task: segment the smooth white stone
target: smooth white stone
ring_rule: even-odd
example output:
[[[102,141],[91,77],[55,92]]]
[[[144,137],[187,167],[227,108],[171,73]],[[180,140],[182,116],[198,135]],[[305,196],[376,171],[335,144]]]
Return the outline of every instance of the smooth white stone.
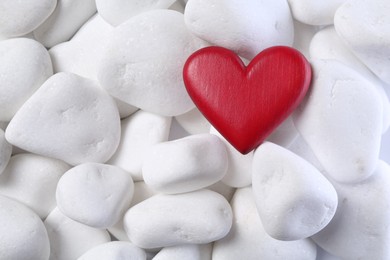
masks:
[[[207,190],[201,190],[193,192],[175,195],[168,195],[162,194],[154,196],[136,205],[129,209],[124,218],[124,225],[129,238],[134,244],[143,248],[154,248],[172,246],[186,244],[202,244],[211,242],[222,238],[229,232],[232,220],[232,214],[230,206],[223,196],[217,193]]]
[[[228,235],[214,244],[212,258],[214,260],[260,259],[277,259],[316,260],[316,246],[311,240],[305,239],[294,241],[282,241],[271,238],[265,231],[262,223],[258,215],[253,195],[251,188],[242,188],[237,190],[231,202],[234,218],[232,228]]]
[[[56,207],[55,193],[58,181],[65,172],[71,167],[62,161],[33,154],[17,154],[12,157],[2,175],[0,175],[0,194],[16,200],[22,203],[30,208],[43,219]]]
[[[211,125],[196,107],[188,112],[181,115],[174,117],[177,121],[188,133],[193,134],[209,133]]]
[[[184,15],[186,24],[189,29],[194,34],[213,45],[224,47],[232,50],[244,58],[251,59],[264,49],[276,45],[284,45],[291,46],[293,42],[294,32],[293,23],[288,4],[286,0],[246,0],[244,5],[241,0],[189,0],[186,5]]]
[[[283,121],[271,134],[271,135],[267,137],[266,141],[268,141],[279,145],[285,147],[289,147],[294,141],[298,136],[299,134],[296,129],[293,123],[292,117],[290,116]]]
[[[145,157],[142,169],[143,176],[145,183],[153,189],[163,193],[171,194],[188,192],[204,188],[215,183],[223,178],[226,173],[228,165],[228,161],[226,149],[222,140],[217,136],[210,134],[199,134],[155,145],[150,149]]]
[[[57,6],[53,12],[47,20],[36,29],[34,31],[34,37],[40,42],[44,45],[49,48],[59,43],[69,40],[76,32],[96,11],[96,5],[94,0],[58,0]]]
[[[5,136],[10,143],[25,150],[45,156],[56,158],[64,161],[72,165],[76,165],[85,162],[105,162],[112,156],[118,146],[120,138],[120,123],[118,111],[112,98],[103,90],[96,86],[95,82],[70,73],[58,73],[47,80],[22,107],[13,118],[6,130]]]
[[[110,235],[104,230],[93,228],[74,221],[64,215],[56,207],[49,215],[44,222],[50,241],[50,259],[65,260],[76,259],[89,250],[94,247],[105,243],[110,242]]]
[[[333,220],[321,231],[312,237],[315,242],[330,253],[343,259],[390,259],[390,248],[388,244],[390,240],[390,226],[389,222],[390,214],[390,191],[388,188],[390,184],[390,166],[383,161],[379,161],[378,166],[374,174],[369,178],[357,184],[342,184],[333,182],[339,197],[339,205]]]
[[[383,85],[382,81],[375,76],[351,51],[345,44],[336,32],[333,26],[325,28],[317,33],[312,39],[310,46],[310,55],[312,59],[316,59],[337,60],[347,65],[352,68],[363,76],[372,81],[379,93],[382,99],[383,107],[383,133],[387,131],[390,126],[390,103],[388,98],[384,90],[385,86],[381,86]]]
[[[0,99],[0,121],[9,121],[23,104],[53,73],[50,57],[46,49],[38,42],[34,40],[23,38],[17,38],[0,41]]]
[[[20,36],[28,33],[32,31],[48,18],[55,8],[58,0],[41,0],[37,1],[25,0],[2,0],[0,3],[0,37],[11,37]]]
[[[0,177],[1,179],[1,175],[6,167],[10,159],[12,152],[12,145],[9,144],[5,138],[4,132],[1,128],[0,130]]]
[[[18,260],[22,259],[37,260],[49,260],[50,248],[48,235],[41,219],[32,211],[26,206],[7,197],[0,195],[0,235],[0,259],[9,260]]]
[[[134,180],[138,181],[143,179],[142,174],[142,167],[145,156],[147,156],[150,148],[154,145],[158,143],[167,141],[171,122],[171,117],[165,117],[140,110],[129,117],[123,120],[121,124],[122,128],[122,135],[119,147],[108,163],[120,167],[129,172]]]
[[[112,241],[114,242],[110,242],[96,246],[89,250],[76,260],[95,260],[99,259],[110,260],[146,260],[146,255],[145,251],[135,246],[128,242],[116,241]]]
[[[337,194],[331,183],[312,165],[293,153],[273,143],[265,142],[257,148],[254,155],[253,164],[252,186],[256,203],[260,218],[267,233],[273,238],[286,241],[297,240],[309,237],[323,229],[330,222],[334,215],[338,204]]]
[[[134,185],[130,174],[117,167],[109,165],[94,163],[86,163],[77,166],[71,169],[64,174],[59,181],[57,186],[56,195],[57,204],[60,211],[68,217],[74,220],[89,226],[97,228],[106,228],[111,226],[118,222],[124,213],[129,208],[134,190]]]
[[[197,244],[191,244],[187,245],[182,245],[178,246],[166,247],[159,251],[153,259],[154,260],[184,260],[182,259],[189,260],[211,260],[211,256],[212,248],[211,244],[195,245]]]
[[[220,137],[224,141],[226,146],[226,150],[228,154],[228,169],[222,181],[222,182],[231,187],[238,188],[244,187],[250,185],[252,180],[252,168],[253,152],[247,153],[249,154],[244,155],[239,152],[223,138],[220,134],[215,128],[211,127],[210,133],[214,134]]]
[[[192,109],[194,105],[185,88],[182,77],[182,70],[185,62],[190,54],[202,47],[206,46],[205,42],[197,38],[185,27],[182,13],[170,10],[155,10],[136,16],[114,29],[112,36],[105,50],[98,69],[98,78],[101,85],[113,96],[125,102],[147,111],[166,116],[174,116],[182,114]]]
[[[130,208],[139,203],[159,193],[152,189],[142,181],[139,181],[134,183],[134,192],[133,197],[131,203],[129,207]],[[123,222],[123,215],[122,217],[115,225],[108,228],[108,231],[117,239],[121,241],[129,241],[129,239],[124,229]]]
[[[333,24],[335,12],[342,4],[346,2],[346,0],[329,0],[325,1],[307,0],[288,0],[291,10],[293,17],[297,20],[303,23],[311,25],[324,25]]]
[[[386,83],[390,83],[390,72],[388,69],[390,65],[390,16],[388,16],[390,9],[390,2],[386,0],[378,0],[374,1],[366,0],[349,0],[336,11],[334,22],[336,31],[357,57],[367,66],[380,78]]]
[[[314,76],[310,92],[295,112],[294,123],[301,135],[309,145],[327,172],[336,180],[343,182],[355,182],[363,180],[372,174],[378,160],[381,138],[383,115],[382,100],[371,82],[347,66],[334,60],[317,60],[312,62]]]
[[[108,22],[113,26],[117,26],[126,21],[132,17],[137,15],[151,10],[160,9],[166,9],[172,5],[176,0],[134,0],[130,1],[126,0],[112,0],[108,1],[104,0],[96,0],[96,3],[99,14]]]

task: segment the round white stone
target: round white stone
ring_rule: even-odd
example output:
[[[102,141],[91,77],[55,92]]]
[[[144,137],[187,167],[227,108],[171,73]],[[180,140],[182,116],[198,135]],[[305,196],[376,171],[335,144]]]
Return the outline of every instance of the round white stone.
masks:
[[[23,104],[53,73],[50,57],[45,47],[35,40],[24,38],[17,38],[0,41],[0,99],[0,121],[9,121]]]
[[[0,235],[0,259],[15,260],[25,259],[38,260],[49,260],[50,248],[48,235],[41,219],[32,211],[26,206],[7,197],[0,195]]]
[[[73,165],[85,162],[105,162],[112,156],[118,146],[120,138],[120,123],[118,111],[112,98],[103,90],[98,87],[95,82],[70,73],[58,73],[48,79],[34,95],[24,104],[11,121],[6,130],[6,138],[12,144],[28,151],[42,155],[59,159]]]
[[[134,185],[130,174],[115,166],[93,163],[86,163],[77,166],[66,172],[61,178],[58,183],[56,193],[56,198],[58,207],[66,216],[86,225],[98,228],[107,228],[117,223],[129,206],[134,192]]]
[[[193,192],[175,195],[156,195],[136,205],[129,209],[124,218],[124,226],[130,240],[136,245],[143,248],[154,248],[187,244],[202,244],[211,242],[219,239],[223,237],[229,232],[232,222],[232,214],[230,206],[223,196],[217,193],[207,190],[201,190]]]
[[[89,250],[76,260],[95,260],[99,259],[112,260],[146,260],[146,255],[145,251],[135,246],[128,242],[116,241],[112,241],[114,242],[110,242],[96,246]]]
[[[142,172],[145,183],[153,189],[161,192],[170,194],[188,192],[203,188],[213,184],[222,179],[227,170],[228,164],[227,154],[225,146],[223,142],[219,137],[209,134],[199,134],[168,142],[158,144],[151,148],[145,157]]]

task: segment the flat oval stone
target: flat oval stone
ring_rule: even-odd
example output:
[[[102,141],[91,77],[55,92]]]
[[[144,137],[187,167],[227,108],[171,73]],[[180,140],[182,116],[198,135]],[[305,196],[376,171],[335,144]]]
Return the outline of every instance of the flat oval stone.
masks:
[[[219,239],[223,237],[229,232],[232,222],[232,214],[230,206],[223,196],[217,193],[207,190],[202,190],[193,192],[175,195],[156,195],[136,205],[129,209],[124,218],[124,223],[125,229],[130,240],[136,245],[143,248],[154,248],[187,244],[202,244],[211,242]]]
[[[103,90],[98,87],[95,82],[70,73],[57,73],[46,81],[36,93],[24,104],[11,121],[6,130],[6,138],[10,143],[27,151],[62,160],[70,164],[75,165],[85,162],[105,162],[112,156],[118,146],[120,138],[120,123],[118,110],[112,98]]]

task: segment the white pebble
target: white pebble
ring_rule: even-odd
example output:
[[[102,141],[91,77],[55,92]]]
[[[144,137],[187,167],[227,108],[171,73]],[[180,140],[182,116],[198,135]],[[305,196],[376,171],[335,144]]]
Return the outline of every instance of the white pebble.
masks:
[[[58,0],[57,4],[55,9],[48,19],[36,29],[34,31],[34,37],[45,46],[49,48],[59,43],[69,40],[81,26],[84,23],[96,12],[96,5],[94,0]]]
[[[105,162],[113,155],[119,143],[120,135],[120,124],[119,115],[114,101],[107,93],[95,86],[95,82],[70,73],[58,73],[48,79],[34,95],[24,104],[11,121],[6,130],[6,138],[10,143],[23,149],[38,154],[63,160],[70,164],[75,165],[85,162]]]
[[[50,57],[46,49],[38,42],[34,40],[23,38],[17,38],[0,41],[0,94],[0,121],[9,121],[23,104],[53,73]]]
[[[58,181],[65,172],[71,167],[62,161],[33,154],[24,153],[15,155],[12,157],[2,175],[0,175],[0,194],[7,196],[20,202],[32,209],[33,211],[43,219],[56,207],[55,193]]]
[[[114,97],[147,111],[166,116],[174,116],[185,113],[192,109],[194,105],[185,88],[182,77],[182,68],[188,56],[198,49],[205,46],[204,42],[192,35],[185,27],[182,14],[171,10],[154,10],[137,16],[115,28],[111,38],[105,49],[98,71],[98,78],[101,85]]]
[[[12,151],[12,146],[9,144],[5,138],[4,132],[1,128],[0,130],[0,177],[1,179],[1,175],[6,167],[10,159]]]
[[[321,231],[312,237],[315,242],[327,251],[344,259],[390,259],[390,249],[389,245],[390,237],[390,226],[389,222],[390,214],[390,191],[388,187],[390,186],[390,166],[383,161],[379,161],[378,166],[374,174],[369,178],[357,184],[342,184],[333,182],[339,197],[339,205],[332,221]]]
[[[249,154],[244,155],[239,152],[229,143],[225,140],[215,128],[211,127],[210,133],[214,134],[220,137],[224,142],[226,146],[226,150],[228,155],[228,169],[222,181],[225,184],[232,187],[239,188],[247,186],[251,184],[252,176],[252,168],[253,152],[247,153]]]
[[[324,25],[333,24],[335,12],[346,0],[329,0],[325,1],[311,0],[288,0],[294,18],[299,21],[306,24],[313,25]]]
[[[265,232],[263,225],[258,215],[253,195],[251,188],[242,188],[237,190],[231,202],[234,216],[232,228],[228,235],[214,244],[212,258],[214,260],[260,259],[283,259],[306,260],[316,260],[316,245],[309,239],[305,239],[294,241],[282,241],[274,239]]]
[[[390,83],[390,54],[390,16],[388,15],[390,11],[390,2],[386,0],[378,0],[374,1],[368,0],[349,0],[336,11],[335,18],[335,28],[337,32],[344,41],[351,49],[358,58],[367,66],[380,78],[387,83]]]
[[[11,37],[20,36],[28,33],[32,31],[45,21],[53,11],[57,3],[57,0],[41,0],[37,1],[25,0],[2,0],[0,3],[0,37]]]
[[[9,198],[0,195],[0,235],[0,259],[13,260],[27,259],[32,260],[45,260],[49,259],[50,250],[49,239],[44,225],[38,215],[37,215],[27,207]]]
[[[167,141],[172,118],[153,114],[140,110],[122,121],[121,140],[118,149],[110,160],[108,164],[116,165],[129,172],[134,180],[138,181],[143,179],[142,174],[142,167],[145,156],[148,154],[150,148],[154,145],[161,142]]]
[[[59,181],[56,192],[56,198],[58,207],[66,216],[86,225],[98,228],[107,228],[117,223],[129,206],[134,192],[134,185],[132,180],[130,174],[117,167],[109,165],[94,163],[86,163],[77,166],[66,172]]]
[[[211,260],[211,256],[212,248],[211,244],[205,244],[201,245],[193,244],[183,245],[178,246],[166,247],[159,251],[153,259],[154,260],[184,260],[182,259],[189,260]]]
[[[175,118],[180,125],[184,129],[189,133],[191,134],[195,134],[208,133],[210,130],[211,125],[196,107],[188,112],[181,115],[175,117]]]
[[[113,26],[117,26],[134,16],[151,10],[158,9],[166,9],[172,5],[176,0],[134,0],[130,1],[126,0],[112,0],[108,1],[104,0],[96,0],[96,3],[99,14],[108,22]]]
[[[286,0],[246,0],[244,5],[241,0],[189,0],[185,8],[185,23],[192,33],[212,44],[230,49],[247,59],[251,59],[261,51],[266,48],[276,45],[284,45],[291,46],[293,42],[294,32],[293,23],[288,4]]]
[[[146,200],[130,208],[126,214],[124,220],[125,229],[130,239],[134,244],[143,248],[154,248],[187,244],[202,244],[211,242],[219,239],[223,237],[229,232],[232,222],[232,214],[230,206],[223,196],[208,190],[201,190],[193,192],[175,195],[157,195]]]
[[[227,170],[228,164],[226,148],[223,142],[219,137],[209,134],[199,134],[168,142],[158,144],[151,148],[145,158],[142,170],[145,183],[153,189],[161,192],[170,194],[187,192],[192,191],[206,187],[215,183],[223,178]]]
[[[112,241],[114,242],[110,242],[96,246],[89,250],[76,260],[95,260],[99,259],[110,260],[146,260],[146,255],[145,251],[135,246],[128,242],[116,241]]]
[[[267,142],[261,145],[256,149],[253,161],[253,171],[252,184],[255,200],[260,218],[267,233],[275,239],[288,241],[293,240],[297,240],[309,237],[321,230],[330,222],[334,215],[337,207],[337,193],[329,181],[312,165],[293,153],[277,145]]]
[[[298,130],[328,173],[336,180],[343,182],[355,182],[363,180],[371,175],[378,160],[382,129],[383,111],[381,99],[372,83],[350,68],[334,60],[317,60],[312,62],[314,76],[310,92],[295,113],[294,122]]]
[[[93,228],[74,221],[64,215],[56,207],[49,215],[44,222],[50,241],[50,259],[65,260],[76,259],[89,250],[94,247],[105,243],[110,242],[110,236],[105,230]]]

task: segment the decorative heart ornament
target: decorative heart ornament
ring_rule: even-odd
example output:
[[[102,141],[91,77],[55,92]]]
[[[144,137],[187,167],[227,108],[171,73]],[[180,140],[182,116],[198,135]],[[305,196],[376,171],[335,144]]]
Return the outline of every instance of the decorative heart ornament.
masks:
[[[188,93],[198,108],[214,127],[241,153],[246,154],[261,144],[283,120],[288,117],[303,99],[309,87],[311,80],[311,68],[309,63],[301,53],[292,48],[284,46],[277,46],[266,49],[260,53],[246,66],[235,53],[227,49],[213,46],[201,49],[191,55],[184,65],[183,76]]]

